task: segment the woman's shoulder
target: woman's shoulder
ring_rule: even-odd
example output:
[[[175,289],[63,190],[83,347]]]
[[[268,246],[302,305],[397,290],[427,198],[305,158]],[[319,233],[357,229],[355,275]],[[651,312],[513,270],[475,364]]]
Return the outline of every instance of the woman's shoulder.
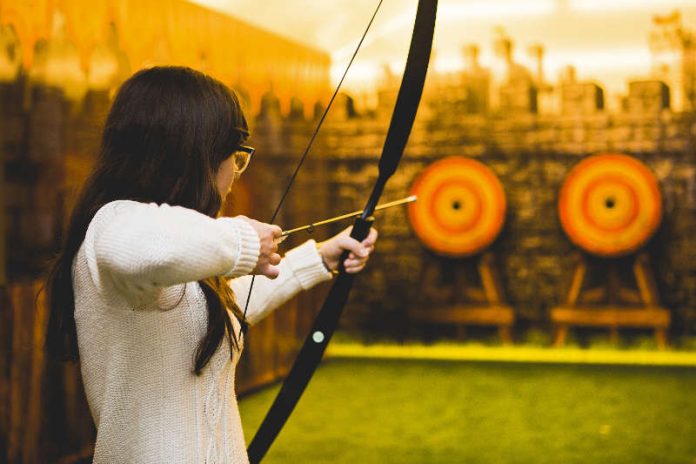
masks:
[[[126,199],[120,199],[105,204],[99,208],[92,218],[87,230],[86,239],[93,239],[104,234],[116,233],[120,235],[127,231],[132,233],[131,235],[159,233],[165,230],[200,229],[206,227],[212,227],[216,230],[221,227],[213,218],[193,209],[165,203],[145,202]]]
[[[205,216],[194,210],[180,206],[170,205],[166,203],[144,202],[127,199],[119,199],[107,203],[100,207],[93,217],[92,222],[97,224],[106,220],[112,220],[116,217],[131,216],[137,217],[141,219],[146,218],[154,219],[160,216],[180,216],[187,217],[191,215],[198,216]]]
[[[147,203],[134,200],[124,199],[120,199],[118,200],[110,201],[99,208],[94,216],[95,219],[102,216],[109,216],[153,208],[157,208],[157,203]]]
[[[213,219],[198,211],[182,206],[164,203],[148,202],[126,199],[119,199],[107,203],[100,207],[93,217],[93,221],[99,221],[108,218],[112,219],[116,216],[130,216],[145,217],[153,219],[160,218],[179,220],[202,219],[206,220]]]
[[[119,215],[136,213],[144,208],[147,208],[148,204],[132,200],[115,200],[105,204],[98,209],[92,218],[87,229],[86,237],[90,237],[94,232],[103,228],[103,226],[112,222]]]

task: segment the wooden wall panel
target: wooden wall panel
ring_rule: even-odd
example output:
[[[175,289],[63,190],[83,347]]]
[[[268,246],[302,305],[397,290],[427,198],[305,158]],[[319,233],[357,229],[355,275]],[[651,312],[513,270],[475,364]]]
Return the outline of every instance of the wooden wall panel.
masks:
[[[0,287],[4,286],[7,280],[6,273],[6,225],[5,214],[6,216],[5,199],[7,194],[5,188],[4,150],[0,150]],[[2,145],[2,131],[0,131],[0,145]]]
[[[44,294],[41,290],[42,282],[15,284],[0,288],[0,446],[0,461],[12,463],[30,463],[53,462],[65,458],[72,462],[76,456],[89,456],[93,447],[94,429],[82,387],[78,364],[57,362],[51,359],[43,349],[45,329],[48,313]]]

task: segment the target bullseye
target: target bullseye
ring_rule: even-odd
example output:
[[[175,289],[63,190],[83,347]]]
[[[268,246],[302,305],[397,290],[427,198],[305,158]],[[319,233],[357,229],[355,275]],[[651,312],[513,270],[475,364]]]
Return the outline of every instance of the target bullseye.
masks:
[[[656,179],[647,167],[637,160],[626,155],[616,154],[604,154],[589,157],[574,167],[568,175],[560,192],[558,207],[562,227],[570,239],[577,245],[591,253],[602,256],[620,256],[633,252],[641,246],[652,236],[659,225],[662,216],[661,195]]]
[[[504,192],[499,180],[489,168],[475,160],[459,157],[449,157],[432,164],[415,181],[412,188],[412,194],[417,195],[420,201],[409,205],[409,218],[415,232],[424,245],[437,253],[454,257],[467,256],[481,251],[493,242],[501,230],[505,216],[506,204]]]

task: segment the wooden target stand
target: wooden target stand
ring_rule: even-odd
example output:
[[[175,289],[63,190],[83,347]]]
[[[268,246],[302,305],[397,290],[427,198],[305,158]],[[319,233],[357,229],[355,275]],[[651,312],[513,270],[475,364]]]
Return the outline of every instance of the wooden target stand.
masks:
[[[563,346],[570,327],[600,327],[609,329],[612,342],[617,343],[619,328],[653,328],[658,347],[663,348],[667,345],[666,332],[670,324],[670,312],[659,304],[659,296],[646,252],[637,252],[654,233],[662,220],[661,197],[657,182],[648,168],[634,158],[619,154],[606,154],[588,157],[571,170],[560,192],[558,207],[561,224],[571,241],[590,254],[602,258],[603,275],[582,253],[577,255],[569,290],[564,304],[551,309],[551,318],[554,328],[554,346]],[[627,287],[622,283],[621,272],[627,257],[632,258],[628,260],[635,287]],[[590,271],[600,277],[602,284],[588,289],[587,281]]]
[[[495,326],[503,343],[512,343],[511,330],[515,320],[513,308],[506,304],[493,251],[484,251],[496,238],[503,226],[506,208],[505,196],[501,183],[492,171],[480,162],[462,157],[449,157],[432,164],[416,179],[411,192],[418,197],[418,201],[409,205],[409,218],[415,233],[427,248],[439,255],[473,264],[477,277],[473,282],[460,275],[451,276],[451,281],[456,282],[455,294],[443,302],[436,298],[430,299],[432,307],[421,306],[409,309],[408,314],[411,319],[434,325],[456,325],[459,334],[463,334],[467,326]],[[449,266],[447,272],[457,273],[462,270],[462,266]],[[435,264],[431,264],[431,269],[426,269],[424,274],[428,275]],[[429,284],[425,281],[426,293]]]

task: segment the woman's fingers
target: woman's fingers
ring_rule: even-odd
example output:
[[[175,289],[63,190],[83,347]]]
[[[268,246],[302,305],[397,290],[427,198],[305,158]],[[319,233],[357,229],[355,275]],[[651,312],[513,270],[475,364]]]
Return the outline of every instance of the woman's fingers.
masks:
[[[347,250],[356,256],[365,257],[369,255],[369,251],[361,243],[347,235],[342,234],[335,237],[337,238],[339,247],[343,250]]]
[[[344,243],[344,249],[350,250],[348,257],[344,262],[344,268],[347,273],[352,274],[358,273],[364,269],[371,254],[374,250],[378,235],[378,231],[372,227],[366,238],[361,242],[354,241]]]
[[[361,259],[367,259],[373,252],[375,248],[374,246],[364,246],[364,242],[363,241],[363,246],[364,248],[367,252],[367,256],[366,256]],[[357,259],[359,258],[355,253],[351,252],[348,257],[348,259]]]
[[[369,233],[367,237],[362,241],[362,245],[367,248],[372,247],[374,247],[378,237],[378,232],[375,228],[371,228]]]
[[[256,267],[252,270],[252,274],[263,275],[274,280],[278,276],[279,271],[275,266],[279,264],[281,260],[280,255],[277,253],[279,240],[282,235],[282,230],[278,225],[263,223],[243,216],[239,216],[252,226],[258,235],[260,248],[259,255]]]
[[[369,232],[367,237],[362,241],[358,241],[349,236],[352,227],[349,227],[337,235],[326,241],[318,244],[319,251],[326,266],[331,270],[337,270],[340,258],[345,251],[349,252],[347,259],[343,262],[343,266],[346,272],[353,274],[359,272],[365,267],[370,255],[374,250],[375,244],[378,236],[377,232],[373,227]]]
[[[367,261],[367,259],[353,259],[349,258],[344,261],[344,267],[346,268],[353,267],[357,267],[361,265],[364,265]]]
[[[258,274],[262,275],[270,279],[274,279],[278,277],[280,272],[280,271],[277,267],[269,265],[265,265],[267,266],[264,266],[260,269],[259,270]]]
[[[362,261],[358,263],[348,263],[347,259],[346,262],[344,266],[346,273],[353,274],[357,273],[363,270],[366,265],[366,261]]]

